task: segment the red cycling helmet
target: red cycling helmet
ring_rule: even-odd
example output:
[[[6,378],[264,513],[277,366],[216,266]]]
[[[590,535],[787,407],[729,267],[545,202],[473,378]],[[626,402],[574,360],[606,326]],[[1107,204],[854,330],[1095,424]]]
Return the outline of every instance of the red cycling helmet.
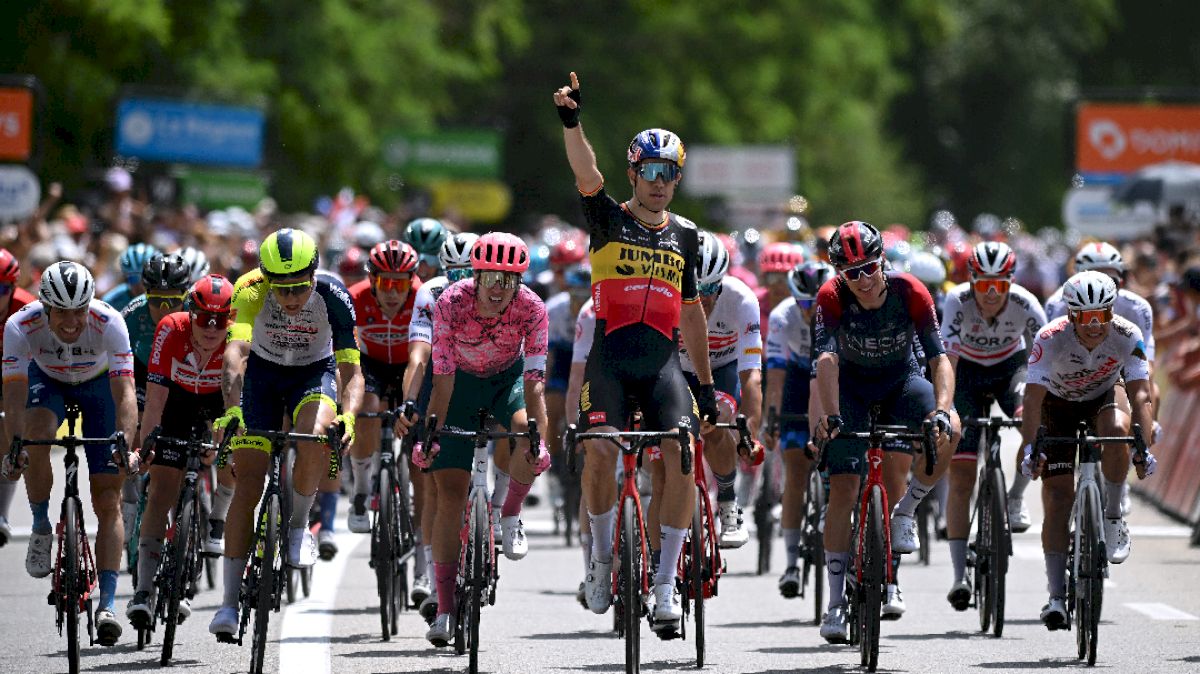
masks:
[[[482,236],[474,245],[471,252],[472,268],[476,271],[499,271],[523,273],[529,268],[530,260],[528,248],[524,241],[513,234],[502,232],[491,232]]]
[[[553,247],[550,253],[549,262],[552,267],[563,267],[568,266],[582,262],[586,257],[587,252],[586,247],[578,238],[568,236]]]
[[[390,273],[413,273],[419,262],[417,251],[410,244],[393,239],[378,244],[370,250],[368,264],[371,274]]]
[[[17,282],[20,272],[20,265],[17,259],[6,249],[0,248],[0,283],[13,284]]]
[[[767,245],[759,254],[758,261],[760,274],[780,272],[786,273],[803,261],[803,254],[794,246],[790,243],[784,242],[775,242]]]
[[[365,256],[362,250],[356,246],[352,246],[346,250],[338,265],[338,273],[343,276],[352,275],[361,275],[366,269],[366,263]]]
[[[188,299],[192,310],[212,313],[225,314],[230,312],[233,293],[233,283],[223,276],[215,274],[210,274],[199,279],[191,288],[188,295]]]

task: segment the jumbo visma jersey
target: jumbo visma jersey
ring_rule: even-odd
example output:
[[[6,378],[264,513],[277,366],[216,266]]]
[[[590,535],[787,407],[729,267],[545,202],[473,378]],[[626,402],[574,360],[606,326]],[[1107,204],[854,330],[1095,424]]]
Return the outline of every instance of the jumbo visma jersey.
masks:
[[[592,290],[598,330],[602,324],[605,337],[627,326],[644,325],[658,332],[673,343],[679,323],[682,303],[698,302],[695,269],[698,246],[698,233],[695,225],[685,218],[669,213],[666,221],[657,226],[646,226],[600,188],[596,193],[582,196],[583,208],[589,226]]]

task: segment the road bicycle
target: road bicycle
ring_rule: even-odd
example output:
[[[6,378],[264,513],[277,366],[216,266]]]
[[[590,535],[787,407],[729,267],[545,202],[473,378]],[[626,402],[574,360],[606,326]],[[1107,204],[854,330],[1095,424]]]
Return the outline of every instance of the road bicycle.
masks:
[[[52,587],[47,597],[48,603],[56,608],[56,624],[60,637],[66,627],[68,665],[70,674],[78,674],[80,666],[80,653],[79,612],[86,614],[86,628],[89,646],[96,643],[92,598],[98,583],[98,574],[87,534],[78,487],[79,458],[76,449],[89,445],[111,446],[119,464],[124,464],[127,448],[126,439],[120,430],[106,438],[86,438],[77,436],[81,410],[77,404],[67,403],[65,414],[68,434],[60,438],[40,439],[24,439],[14,437],[9,456],[9,465],[17,467],[22,448],[34,446],[62,446],[67,450],[64,457],[65,477],[64,495],[55,534],[57,547],[52,574]]]
[[[1045,426],[1039,427],[1033,450],[1034,456],[1041,456],[1046,448],[1058,445],[1072,445],[1076,447],[1078,458],[1077,480],[1071,518],[1067,566],[1068,574],[1067,593],[1068,629],[1073,622],[1076,626],[1077,658],[1094,667],[1098,646],[1098,630],[1103,603],[1104,580],[1108,577],[1108,564],[1104,528],[1104,513],[1100,488],[1096,480],[1102,443],[1123,443],[1135,448],[1134,463],[1140,477],[1145,477],[1144,466],[1147,450],[1140,424],[1132,424],[1130,436],[1090,436],[1087,422],[1080,422],[1074,436],[1046,436]]]
[[[239,631],[235,640],[230,635],[218,635],[219,640],[241,645],[253,612],[251,660],[250,674],[261,674],[265,658],[270,613],[279,611],[281,598],[285,595],[286,576],[287,530],[291,517],[291,488],[283,467],[286,449],[298,442],[310,442],[324,444],[330,448],[330,479],[339,474],[342,430],[340,422],[329,425],[326,435],[304,434],[270,430],[246,429],[245,436],[264,438],[270,445],[270,460],[266,485],[250,546],[251,551],[241,587]],[[225,435],[233,435],[238,431],[236,418],[225,431]],[[223,467],[228,455],[226,450],[218,459],[219,467]]]
[[[975,538],[971,544],[967,559],[974,572],[974,605],[979,611],[981,632],[991,631],[996,638],[1002,636],[1005,619],[1006,574],[1012,550],[1011,533],[1007,515],[1007,491],[1000,453],[1000,431],[1004,428],[1020,428],[1021,419],[987,418],[963,418],[963,427],[976,427],[980,429],[979,448],[985,452],[985,463],[980,469],[977,485],[977,495],[969,529],[975,529]]]
[[[824,544],[821,520],[825,510],[827,490],[826,481],[818,462],[813,459],[810,448],[804,447],[805,455],[811,460],[804,500],[799,554],[800,570],[799,598],[805,598],[806,589],[811,577],[814,603],[814,625],[820,625],[825,609],[825,585],[826,581]],[[768,411],[767,431],[771,435],[778,435],[782,422],[793,421],[808,424],[808,414],[784,414],[771,407]],[[760,536],[760,568],[762,568],[763,548]],[[771,554],[769,541],[766,546],[766,555]]]
[[[492,440],[527,438],[533,451],[540,447],[541,440],[535,419],[528,419],[528,430],[524,432],[491,431],[493,420],[486,409],[479,409],[477,416],[478,425],[474,432],[445,427],[438,428],[436,415],[429,415],[426,427],[425,447],[433,447],[440,436],[452,436],[472,439],[474,456],[470,488],[460,538],[459,572],[456,581],[457,614],[455,618],[454,650],[459,656],[469,651],[469,673],[476,674],[478,670],[478,651],[480,640],[480,612],[484,603],[490,606],[495,604],[498,579],[498,556],[496,552],[498,544],[493,535],[494,514],[487,488],[489,458],[488,443]],[[518,460],[514,452],[513,460]]]
[[[866,478],[861,487],[857,521],[853,529],[853,573],[847,575],[847,601],[851,643],[860,646],[860,665],[874,673],[878,663],[881,611],[887,585],[894,582],[891,560],[890,510],[883,478],[884,444],[893,441],[920,442],[924,453],[926,474],[931,475],[936,465],[937,453],[933,437],[933,422],[925,419],[919,432],[902,425],[883,425],[878,423],[879,407],[874,405],[869,412],[869,431],[851,432],[838,429],[837,439],[867,440],[868,444],[866,452]],[[826,468],[828,439],[820,443],[820,470]]]
[[[398,614],[408,608],[408,592],[407,565],[416,548],[413,514],[410,504],[408,467],[404,452],[396,453],[393,425],[401,415],[411,417],[415,412],[413,403],[407,403],[403,411],[396,409],[396,400],[389,398],[387,410],[379,412],[359,412],[358,419],[379,419],[381,424],[377,492],[378,510],[372,515],[370,565],[375,572],[380,603],[380,621],[383,640],[388,642],[392,636],[398,634]]]
[[[617,529],[614,534],[613,551],[614,566],[612,579],[613,605],[618,637],[623,638],[625,645],[625,671],[629,674],[640,672],[640,620],[647,610],[642,599],[650,593],[648,569],[649,555],[647,545],[644,514],[637,486],[637,476],[644,450],[649,447],[658,445],[665,439],[675,439],[681,447],[681,469],[684,474],[691,472],[690,429],[686,426],[680,426],[675,430],[663,432],[644,431],[592,432],[579,432],[575,424],[569,424],[564,441],[564,449],[567,453],[568,471],[575,473],[575,444],[584,440],[606,440],[618,446],[622,456],[623,478],[617,504]]]

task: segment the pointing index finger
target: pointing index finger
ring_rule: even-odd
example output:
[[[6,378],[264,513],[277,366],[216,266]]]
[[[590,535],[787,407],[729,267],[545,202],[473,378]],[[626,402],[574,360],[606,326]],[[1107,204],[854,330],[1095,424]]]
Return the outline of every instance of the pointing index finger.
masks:
[[[573,70],[570,74],[571,88],[574,90],[579,90],[580,86],[578,76]]]

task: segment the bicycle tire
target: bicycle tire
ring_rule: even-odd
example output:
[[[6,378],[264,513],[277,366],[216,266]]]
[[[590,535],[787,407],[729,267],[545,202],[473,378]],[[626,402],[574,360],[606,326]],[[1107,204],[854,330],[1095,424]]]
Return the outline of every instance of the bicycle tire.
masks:
[[[916,515],[918,527],[918,538],[920,547],[919,552],[919,560],[922,565],[929,566],[931,562],[930,525],[930,521],[932,518],[932,510],[928,500],[923,500],[918,506]]]
[[[62,594],[58,600],[62,603],[58,610],[63,611],[67,629],[67,648],[70,674],[78,674],[80,667],[79,609],[81,598],[80,587],[82,582],[80,576],[81,564],[79,551],[80,525],[79,503],[72,498],[67,498],[64,505],[65,527],[61,559],[61,580]]]
[[[469,647],[469,673],[474,674],[478,673],[478,657],[481,615],[481,607],[484,600],[483,591],[488,582],[484,561],[487,550],[487,539],[489,526],[488,509],[486,503],[481,494],[473,502],[473,533],[471,545],[466,593],[467,602],[466,613],[468,621],[467,639]]]
[[[754,517],[756,525],[756,537],[758,542],[757,575],[763,575],[770,572],[770,568],[773,540],[775,535],[773,518],[771,512],[773,504],[772,500],[773,478],[771,471],[770,462],[763,462],[761,473],[761,483],[755,503]]]
[[[309,597],[312,585],[312,579],[315,567],[315,565],[298,569],[298,573],[300,580],[302,598],[306,598]]]
[[[637,674],[640,670],[640,638],[641,568],[640,564],[641,544],[640,530],[636,521],[636,506],[632,497],[626,497],[622,510],[621,549],[621,565],[619,589],[623,606],[623,619],[622,628],[625,644],[625,674]]]
[[[890,562],[885,551],[884,517],[880,487],[874,485],[869,492],[867,519],[863,544],[863,581],[860,588],[862,603],[861,619],[862,625],[862,638],[860,644],[861,664],[873,673],[877,668],[878,658],[882,596],[887,576],[887,566]]]
[[[265,521],[262,539],[263,547],[258,576],[254,624],[251,653],[251,674],[262,674],[269,628],[269,616],[274,607],[274,593],[277,571],[275,567],[280,547],[280,498],[278,494],[271,494],[268,499],[265,509]]]
[[[372,557],[377,583],[377,593],[380,601],[379,610],[382,637],[384,641],[389,641],[392,633],[392,612],[395,583],[392,560],[394,539],[391,533],[395,514],[393,510],[395,502],[392,497],[393,479],[390,467],[384,467],[379,473],[380,508],[378,512],[372,534]]]
[[[1003,473],[997,468],[991,471],[989,477],[991,484],[992,510],[993,514],[991,519],[992,533],[991,545],[992,559],[991,571],[992,621],[993,637],[1001,638],[1005,623],[1006,589],[1006,579],[1009,551],[1011,547],[1007,522],[1007,493]]]
[[[987,633],[992,625],[994,598],[992,578],[995,573],[993,543],[993,530],[995,523],[992,494],[993,485],[982,473],[975,508],[975,515],[977,524],[974,545],[975,558],[974,571],[974,593],[981,632]]]
[[[1099,543],[1101,528],[1099,524],[1102,511],[1098,496],[1099,489],[1093,485],[1091,489],[1083,489],[1082,494],[1079,541],[1076,553],[1079,557],[1080,572],[1076,581],[1078,585],[1076,589],[1077,609],[1076,613],[1078,657],[1086,660],[1089,666],[1094,666],[1097,656],[1099,620],[1102,608],[1104,563],[1105,549]]]
[[[400,460],[393,464],[397,479],[394,494],[396,500],[395,511],[398,515],[394,529],[394,549],[399,551],[395,557],[403,557],[416,549],[416,527],[409,493],[411,481],[408,468],[402,454],[397,454]],[[396,564],[396,591],[393,599],[392,622],[392,634],[398,634],[398,613],[408,610],[409,603],[408,563]]]
[[[820,519],[825,503],[824,485],[820,472],[814,464],[809,473],[809,482],[806,493],[806,509],[804,542],[806,549],[804,555],[802,579],[806,579],[811,571],[813,580],[814,610],[814,625],[820,626],[825,605],[825,586],[826,580],[823,535],[820,529]]]
[[[689,582],[693,605],[694,637],[696,656],[696,667],[703,668],[705,659],[705,600],[704,591],[706,562],[708,558],[709,548],[713,541],[706,539],[701,503],[705,495],[701,492],[697,494],[693,515],[691,529]]]
[[[175,526],[175,535],[170,548],[172,577],[169,582],[170,596],[159,598],[166,601],[166,612],[163,618],[165,624],[160,664],[166,666],[172,658],[174,641],[178,622],[178,612],[185,586],[189,581],[190,572],[187,567],[186,554],[193,525],[194,510],[193,493],[186,486],[183,498],[183,507],[176,519]]]

